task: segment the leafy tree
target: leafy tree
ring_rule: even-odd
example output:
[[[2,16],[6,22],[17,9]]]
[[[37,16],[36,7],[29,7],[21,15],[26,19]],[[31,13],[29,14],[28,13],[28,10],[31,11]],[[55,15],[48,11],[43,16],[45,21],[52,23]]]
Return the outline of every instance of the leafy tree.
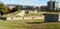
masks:
[[[21,9],[21,6],[18,5],[15,7],[16,11]]]
[[[3,13],[6,14],[11,12],[11,9],[5,6],[4,6],[2,10]]]
[[[6,14],[11,12],[11,10],[8,6],[7,8],[3,3],[0,3],[0,13]]]

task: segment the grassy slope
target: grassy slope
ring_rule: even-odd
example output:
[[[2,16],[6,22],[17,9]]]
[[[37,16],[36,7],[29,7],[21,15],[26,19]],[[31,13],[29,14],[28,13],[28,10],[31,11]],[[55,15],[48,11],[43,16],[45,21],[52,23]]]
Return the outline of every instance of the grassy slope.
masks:
[[[8,14],[2,16],[6,16],[7,17],[12,14],[15,15],[21,12],[23,10],[18,10],[18,11]]]
[[[14,20],[16,21],[0,21],[0,29],[38,29],[45,28],[43,29],[48,28],[49,28],[52,29],[50,28],[55,29],[60,29],[60,23],[58,22],[47,23],[43,23],[43,20],[18,20],[20,21]],[[35,23],[34,24],[34,22],[35,22]]]
[[[25,16],[43,16],[43,14],[37,13],[35,14],[25,14]]]

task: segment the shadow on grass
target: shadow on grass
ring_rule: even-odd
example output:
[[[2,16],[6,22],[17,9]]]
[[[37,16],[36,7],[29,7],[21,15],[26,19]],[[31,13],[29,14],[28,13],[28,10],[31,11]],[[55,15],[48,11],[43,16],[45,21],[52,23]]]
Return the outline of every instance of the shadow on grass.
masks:
[[[45,22],[25,22],[28,24],[40,24]]]
[[[60,22],[25,22],[28,24],[37,24],[48,23],[60,23]]]

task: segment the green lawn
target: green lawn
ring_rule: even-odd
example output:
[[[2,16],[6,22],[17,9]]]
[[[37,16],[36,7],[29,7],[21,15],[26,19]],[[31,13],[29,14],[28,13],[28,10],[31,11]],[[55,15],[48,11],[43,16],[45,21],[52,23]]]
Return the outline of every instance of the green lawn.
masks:
[[[45,20],[41,20],[37,19],[38,20],[21,20],[17,21],[17,20],[12,21],[8,21],[4,20],[6,21],[0,20],[0,29],[46,29],[44,28],[53,29],[60,29],[60,23],[58,22],[54,22],[46,23],[42,22]]]
[[[43,22],[43,20],[38,21],[40,20],[22,20],[16,21],[18,20],[11,21],[13,20],[9,21],[3,20],[5,21],[1,20],[0,21],[0,29],[31,29],[31,25],[27,23],[32,22]]]

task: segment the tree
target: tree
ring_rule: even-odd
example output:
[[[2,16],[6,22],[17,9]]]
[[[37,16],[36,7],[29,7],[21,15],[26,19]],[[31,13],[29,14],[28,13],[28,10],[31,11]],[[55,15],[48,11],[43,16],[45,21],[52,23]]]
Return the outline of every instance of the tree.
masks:
[[[36,9],[39,13],[40,12],[40,8],[38,7],[36,7]]]
[[[18,5],[15,7],[16,11],[21,9],[21,6]]]
[[[11,12],[11,10],[8,6],[7,8],[3,3],[0,3],[0,13],[6,14]]]
[[[8,7],[4,6],[2,10],[3,13],[6,14],[11,12],[11,9]]]
[[[28,7],[27,5],[26,10],[30,10],[35,9],[33,7],[29,6]]]

